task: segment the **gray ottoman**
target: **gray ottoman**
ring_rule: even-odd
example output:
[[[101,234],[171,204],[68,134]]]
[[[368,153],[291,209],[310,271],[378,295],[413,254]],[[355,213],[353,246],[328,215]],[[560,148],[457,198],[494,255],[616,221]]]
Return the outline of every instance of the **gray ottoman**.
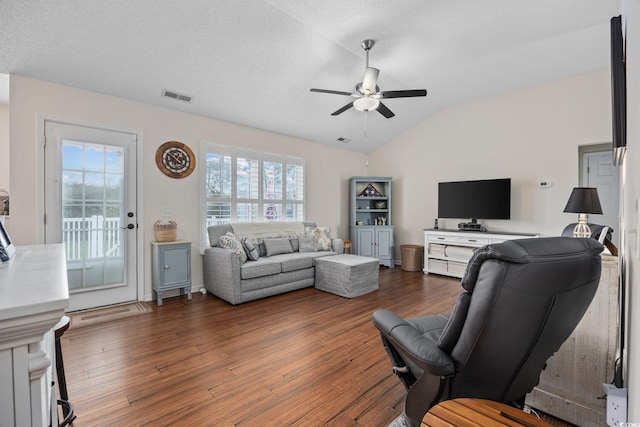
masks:
[[[378,289],[379,259],[347,254],[336,255],[318,258],[315,261],[315,287],[320,290],[328,292],[348,298],[353,298]]]

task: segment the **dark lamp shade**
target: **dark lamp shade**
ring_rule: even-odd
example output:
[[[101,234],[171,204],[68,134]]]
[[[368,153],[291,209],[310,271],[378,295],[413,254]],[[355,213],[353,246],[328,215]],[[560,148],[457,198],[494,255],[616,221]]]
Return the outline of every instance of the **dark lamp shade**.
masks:
[[[581,187],[574,188],[564,209],[564,212],[590,214],[603,214],[596,188]]]

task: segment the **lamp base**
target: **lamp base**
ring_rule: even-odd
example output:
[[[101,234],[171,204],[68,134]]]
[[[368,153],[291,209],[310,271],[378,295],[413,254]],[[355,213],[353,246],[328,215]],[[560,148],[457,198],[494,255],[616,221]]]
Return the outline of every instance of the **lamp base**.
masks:
[[[592,234],[591,230],[587,223],[587,214],[579,214],[579,219],[573,232],[573,237],[578,238],[590,238]]]

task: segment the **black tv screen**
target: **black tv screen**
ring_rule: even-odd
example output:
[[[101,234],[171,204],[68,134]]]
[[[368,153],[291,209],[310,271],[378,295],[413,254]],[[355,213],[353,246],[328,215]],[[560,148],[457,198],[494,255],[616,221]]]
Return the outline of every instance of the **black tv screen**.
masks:
[[[448,182],[440,182],[438,190],[438,218],[479,219],[510,219],[511,189],[511,178],[498,179]]]
[[[626,69],[624,49],[624,39],[622,29],[622,16],[612,17],[610,22],[611,26],[611,87],[612,105],[613,155],[614,165],[621,165],[623,161],[626,145]]]

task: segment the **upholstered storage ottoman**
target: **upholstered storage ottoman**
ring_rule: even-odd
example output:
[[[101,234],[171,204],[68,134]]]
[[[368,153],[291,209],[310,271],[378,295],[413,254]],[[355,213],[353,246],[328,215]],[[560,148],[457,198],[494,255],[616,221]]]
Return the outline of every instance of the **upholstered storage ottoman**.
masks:
[[[320,290],[332,293],[343,297],[352,298],[377,290],[379,286],[378,278],[379,268],[379,259],[347,254],[340,254],[338,255],[330,256],[319,258],[315,260],[315,287]]]

